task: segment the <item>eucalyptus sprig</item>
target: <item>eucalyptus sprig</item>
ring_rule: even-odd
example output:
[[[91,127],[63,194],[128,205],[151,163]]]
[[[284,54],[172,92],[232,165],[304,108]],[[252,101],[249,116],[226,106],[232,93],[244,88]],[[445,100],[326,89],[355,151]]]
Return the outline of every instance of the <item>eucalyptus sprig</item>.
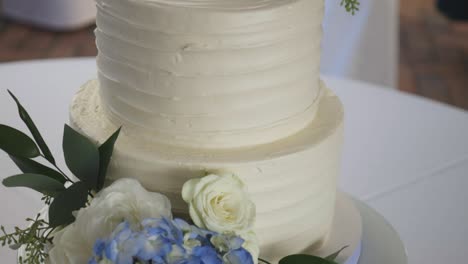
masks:
[[[26,258],[20,257],[19,262],[22,264],[42,264],[47,256],[45,248],[47,244],[51,244],[52,242],[51,234],[53,230],[45,220],[40,219],[39,215],[34,219],[27,218],[27,220],[30,224],[28,228],[22,229],[16,227],[14,232],[8,234],[3,226],[0,227],[0,231],[4,234],[0,238],[0,242],[2,246],[9,245],[11,249],[17,250],[20,246],[25,245]]]
[[[4,235],[0,235],[0,243],[4,246],[8,244],[13,250],[23,246],[26,254],[24,259],[20,259],[20,263],[31,264],[41,264],[47,256],[45,246],[52,241],[51,235],[56,228],[70,224],[75,220],[73,212],[85,207],[94,194],[100,191],[104,186],[107,170],[120,129],[113,133],[111,137],[99,146],[65,124],[62,146],[65,160],[68,168],[73,173],[74,177],[67,176],[58,166],[53,155],[30,116],[12,92],[8,91],[17,105],[19,114],[33,138],[14,128],[0,124],[0,149],[6,152],[17,166],[23,173],[5,178],[2,182],[5,187],[27,187],[43,194],[42,201],[49,206],[48,217],[48,222],[38,216],[34,219],[26,219],[30,224],[28,228],[22,229],[15,227],[15,232],[7,233],[2,225],[1,230]],[[41,158],[52,166],[43,165],[34,159]]]
[[[353,15],[358,11],[359,11],[360,4],[359,0],[341,0],[341,4],[340,5],[345,7],[346,11],[351,13]]]

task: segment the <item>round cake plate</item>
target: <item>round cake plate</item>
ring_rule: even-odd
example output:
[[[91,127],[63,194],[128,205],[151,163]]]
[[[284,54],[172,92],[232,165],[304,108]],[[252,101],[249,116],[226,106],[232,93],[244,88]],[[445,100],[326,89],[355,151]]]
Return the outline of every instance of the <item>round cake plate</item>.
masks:
[[[360,213],[362,218],[363,227],[362,250],[358,264],[407,264],[408,261],[406,249],[398,234],[394,228],[387,222],[385,218],[369,206],[362,202],[354,199],[354,202]]]
[[[385,218],[363,202],[357,200],[340,191],[337,196],[336,209],[332,230],[328,238],[324,244],[320,249],[305,252],[320,256],[326,256],[345,246],[349,246],[340,255],[336,262],[343,264],[407,264],[407,255],[406,250],[398,234],[395,230],[385,219]]]

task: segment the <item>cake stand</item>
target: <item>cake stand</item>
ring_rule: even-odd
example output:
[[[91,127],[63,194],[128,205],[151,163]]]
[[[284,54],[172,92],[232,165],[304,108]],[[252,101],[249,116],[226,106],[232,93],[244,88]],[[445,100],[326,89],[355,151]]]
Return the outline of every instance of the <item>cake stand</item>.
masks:
[[[335,217],[330,235],[322,247],[317,250],[312,250],[307,253],[324,257],[345,246],[349,246],[340,255],[336,261],[341,264],[407,264],[407,256],[405,248],[398,234],[395,230],[385,219],[385,218],[364,203],[340,191],[337,196]]]
[[[361,214],[363,226],[362,249],[358,264],[407,264],[408,262],[406,249],[405,249],[404,245],[395,229],[387,222],[383,216],[367,205],[360,201],[354,199],[354,202]]]
[[[349,246],[342,253],[337,260],[339,264],[407,264],[407,256],[405,248],[398,234],[395,230],[385,219],[385,218],[364,203],[355,199],[344,193],[339,192],[337,196],[336,210],[335,219],[332,227],[332,231],[324,244],[318,249],[312,249],[306,252],[314,255],[325,256],[345,246]],[[24,249],[22,246],[18,251],[18,258],[25,255]],[[41,216],[46,217],[48,208],[44,208],[39,212]]]

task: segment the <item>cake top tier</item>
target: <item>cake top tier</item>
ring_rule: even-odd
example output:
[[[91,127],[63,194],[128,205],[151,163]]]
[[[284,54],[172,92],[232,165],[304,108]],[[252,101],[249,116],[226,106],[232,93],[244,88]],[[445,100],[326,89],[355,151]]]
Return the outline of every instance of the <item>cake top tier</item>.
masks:
[[[321,25],[324,4],[323,0],[114,0],[97,0],[98,11],[96,36],[99,53],[97,58],[102,101],[110,119],[136,136],[171,144],[194,147],[218,148],[247,146],[267,143],[287,137],[299,131],[313,120],[319,95],[319,80],[320,44],[322,32]]]

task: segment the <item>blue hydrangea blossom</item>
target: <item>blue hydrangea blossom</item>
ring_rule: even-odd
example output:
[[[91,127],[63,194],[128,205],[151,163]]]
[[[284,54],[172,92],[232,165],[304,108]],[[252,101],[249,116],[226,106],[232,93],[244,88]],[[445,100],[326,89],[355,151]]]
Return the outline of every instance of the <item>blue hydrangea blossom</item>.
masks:
[[[133,230],[128,222],[122,222],[114,231],[109,238],[96,241],[93,250],[94,255],[90,259],[88,264],[201,264],[254,264],[252,256],[246,249],[242,247],[244,240],[234,234],[221,234],[201,229],[186,222],[180,219],[153,218],[143,220],[138,230]]]

